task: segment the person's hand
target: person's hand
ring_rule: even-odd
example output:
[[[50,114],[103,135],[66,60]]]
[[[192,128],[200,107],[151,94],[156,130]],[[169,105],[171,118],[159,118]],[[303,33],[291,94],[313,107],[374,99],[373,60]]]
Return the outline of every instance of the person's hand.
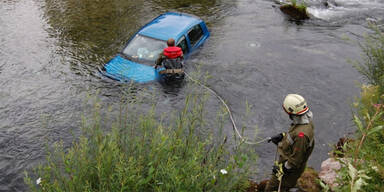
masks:
[[[283,133],[280,133],[274,136],[269,139],[268,138],[268,143],[272,141],[274,144],[278,145],[279,142],[283,139],[284,135]]]
[[[286,174],[290,172],[291,170],[287,168],[286,168],[285,164],[282,164],[282,174]],[[274,165],[272,169],[273,174],[277,174],[278,173],[280,169],[279,166],[275,165]]]
[[[273,174],[277,174],[279,171],[279,166],[275,165],[274,164],[272,170]]]

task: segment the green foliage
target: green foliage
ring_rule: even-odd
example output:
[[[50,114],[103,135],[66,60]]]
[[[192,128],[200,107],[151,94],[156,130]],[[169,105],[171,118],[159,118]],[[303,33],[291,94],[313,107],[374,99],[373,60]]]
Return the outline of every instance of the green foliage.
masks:
[[[371,27],[375,33],[370,35],[366,36],[365,43],[361,45],[363,52],[363,58],[364,58],[363,62],[357,63],[355,64],[355,68],[367,79],[370,84],[377,86],[379,86],[380,92],[382,95],[384,92],[384,37],[384,33],[376,26],[371,25]]]
[[[354,105],[356,109],[356,112],[353,118],[355,124],[357,128],[356,139],[349,141],[347,145],[344,147],[345,157],[340,160],[342,167],[338,172],[339,176],[338,182],[339,186],[335,191],[384,191],[384,183],[382,182],[384,179],[384,133],[383,129],[384,125],[384,106],[378,103],[382,98],[380,91],[379,86],[363,86],[362,89],[361,98]]]
[[[305,2],[303,0],[302,2],[298,4],[297,1],[298,0],[290,0],[293,7],[294,7],[301,12],[304,12],[305,14],[307,6]]]
[[[343,166],[342,171],[340,171],[340,179],[345,182],[339,182],[342,183],[335,191],[347,191],[351,192],[364,191],[366,191],[362,189],[368,189],[365,187],[369,185],[367,184],[371,184],[371,177],[368,176],[370,170],[366,167],[363,167],[359,166],[359,168],[355,168],[352,162],[348,161],[341,161]]]
[[[186,98],[185,107],[178,113],[176,118],[167,125],[155,117],[154,109],[146,114],[131,113],[132,111],[121,111],[113,125],[110,132],[105,132],[103,125],[111,124],[100,115],[101,103],[96,103],[92,119],[83,117],[83,133],[78,140],[73,142],[72,146],[67,151],[61,143],[57,143],[49,153],[45,164],[39,165],[34,174],[41,178],[41,183],[36,186],[34,179],[26,174],[25,180],[33,191],[244,191],[248,186],[248,175],[250,168],[254,163],[254,156],[248,156],[243,146],[238,146],[228,151],[227,138],[216,134],[216,137],[221,137],[220,142],[214,142],[212,136],[200,135],[197,128],[205,128],[204,103],[199,96],[191,97]],[[129,105],[128,102],[121,105]]]
[[[330,190],[330,186],[326,184],[321,180],[319,180],[319,183],[321,187],[323,192],[329,192]]]
[[[384,107],[383,103],[384,97],[384,35],[377,26],[371,26],[375,33],[370,35],[365,38],[365,44],[361,45],[364,55],[364,62],[355,64],[356,69],[368,80],[369,85],[362,85],[361,97],[354,105],[356,111],[353,117],[354,122],[357,128],[356,139],[350,141],[344,147],[345,157],[340,160],[342,167],[338,172],[339,176],[338,181],[339,187],[334,191],[384,191],[384,129]]]

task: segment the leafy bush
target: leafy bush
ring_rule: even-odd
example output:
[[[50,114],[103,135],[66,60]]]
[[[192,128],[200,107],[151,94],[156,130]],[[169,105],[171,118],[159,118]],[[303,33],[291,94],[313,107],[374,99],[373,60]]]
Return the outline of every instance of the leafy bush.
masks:
[[[384,183],[382,182],[384,178],[384,130],[383,132],[384,124],[384,106],[377,104],[379,91],[378,86],[363,86],[362,89],[361,99],[354,104],[357,109],[357,113],[354,116],[354,120],[355,124],[358,129],[357,134],[357,139],[349,141],[345,148],[346,153],[344,158],[340,159],[340,161],[343,165],[339,172],[339,187],[336,191],[384,191]]]
[[[41,178],[40,183],[36,185],[33,178],[27,174],[25,179],[32,191],[244,191],[248,184],[249,166],[255,163],[254,156],[247,156],[241,145],[228,150],[227,137],[221,137],[220,142],[214,142],[212,137],[199,134],[198,128],[204,128],[204,102],[197,96],[193,97],[188,96],[184,109],[177,113],[177,117],[168,126],[155,118],[154,109],[146,114],[137,114],[127,111],[122,111],[113,126],[110,132],[105,133],[103,125],[109,122],[103,122],[100,113],[100,103],[96,103],[94,117],[90,119],[83,118],[83,133],[78,140],[66,151],[61,143],[56,144],[53,151],[49,152],[45,164],[39,165],[34,174]],[[129,105],[127,101],[124,105]]]

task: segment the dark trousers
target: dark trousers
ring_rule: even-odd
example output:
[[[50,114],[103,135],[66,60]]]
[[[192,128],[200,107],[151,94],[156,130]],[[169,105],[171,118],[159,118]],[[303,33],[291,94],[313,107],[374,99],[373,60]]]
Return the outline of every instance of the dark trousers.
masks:
[[[301,175],[304,171],[306,166],[305,165],[301,167],[302,168],[292,170],[288,173],[284,174],[282,178],[281,189],[282,192],[287,191],[291,188],[295,187],[296,184]],[[275,174],[272,174],[272,175],[265,189],[266,192],[278,191],[279,185],[280,182]]]

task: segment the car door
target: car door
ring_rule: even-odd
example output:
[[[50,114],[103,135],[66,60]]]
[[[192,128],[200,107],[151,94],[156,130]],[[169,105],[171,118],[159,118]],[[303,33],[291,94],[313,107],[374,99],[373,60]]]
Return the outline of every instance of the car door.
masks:
[[[190,43],[191,49],[190,51],[192,52],[195,49],[201,45],[201,41],[204,35],[203,29],[202,28],[200,24],[198,24],[194,26],[188,31],[187,35]]]
[[[183,53],[185,56],[188,55],[189,51],[189,48],[187,42],[186,37],[183,35],[178,41],[176,44],[176,46],[181,48],[183,52]]]

